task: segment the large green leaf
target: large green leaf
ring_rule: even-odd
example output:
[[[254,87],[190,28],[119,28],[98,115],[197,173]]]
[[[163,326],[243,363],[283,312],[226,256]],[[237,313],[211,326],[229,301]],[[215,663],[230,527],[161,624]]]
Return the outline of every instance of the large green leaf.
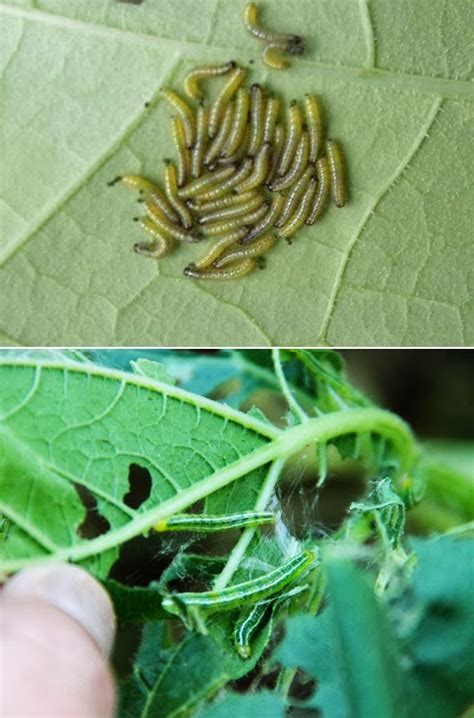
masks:
[[[0,514],[9,522],[6,536],[0,544],[0,567],[10,571],[45,557],[93,562],[91,567],[99,576],[105,576],[122,543],[148,531],[160,520],[205,499],[205,508],[216,514],[254,509],[265,491],[265,465],[295,454],[309,444],[354,432],[375,431],[389,440],[398,451],[402,470],[409,469],[417,453],[409,428],[396,416],[375,408],[351,409],[328,414],[282,432],[269,422],[157,380],[154,376],[122,372],[93,364],[77,353],[58,353],[45,351],[23,353],[7,351],[0,357]],[[138,507],[126,500],[131,488],[131,468],[135,467],[149,476],[149,493]],[[83,532],[90,517],[103,523],[92,535]],[[150,362],[139,367],[156,373],[161,367]],[[245,483],[233,484],[245,475]]]
[[[472,116],[472,53],[469,43],[474,11],[471,0],[398,0],[283,0],[266,9],[274,27],[289,28],[306,36],[308,53],[287,72],[269,72],[260,62],[260,46],[245,32],[241,19],[244,2],[144,0],[140,5],[102,0],[1,0],[4,127],[1,269],[2,295],[0,334],[2,342],[29,345],[87,344],[194,345],[347,344],[468,344],[473,342],[472,310],[467,286],[472,218],[467,208],[472,147],[467,126]],[[169,111],[157,97],[162,84],[179,85],[187,69],[198,62],[233,59],[248,65],[254,59],[250,81],[261,80],[288,100],[312,90],[321,96],[331,134],[341,139],[347,152],[351,200],[344,210],[331,209],[319,226],[301,231],[292,247],[278,246],[270,256],[267,270],[235,282],[199,284],[182,276],[182,268],[202,248],[186,247],[159,265],[133,254],[131,247],[139,235],[130,220],[135,211],[132,197],[123,189],[107,189],[106,182],[124,170],[141,171],[153,178],[161,176],[161,159],[170,154]]]

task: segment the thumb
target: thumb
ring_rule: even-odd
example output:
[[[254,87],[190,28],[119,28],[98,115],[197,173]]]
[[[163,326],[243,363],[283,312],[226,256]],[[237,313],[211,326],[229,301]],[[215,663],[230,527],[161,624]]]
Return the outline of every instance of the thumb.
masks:
[[[115,620],[111,601],[102,587],[84,570],[68,565],[49,565],[23,570],[4,586],[0,596],[0,716],[28,718],[43,716],[50,718],[111,718],[114,712],[115,689],[107,658],[111,649],[115,628]]]

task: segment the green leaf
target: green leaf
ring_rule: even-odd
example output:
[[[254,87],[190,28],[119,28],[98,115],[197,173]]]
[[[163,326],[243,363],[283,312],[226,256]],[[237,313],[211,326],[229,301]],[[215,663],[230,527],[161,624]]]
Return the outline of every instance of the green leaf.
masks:
[[[188,506],[223,486],[216,484],[203,492],[195,491],[202,481],[235,464],[279,434],[274,427],[216,403],[148,378],[101,368],[92,364],[74,362],[52,352],[50,361],[9,354],[0,361],[0,407],[2,422],[0,426],[1,492],[0,512],[12,522],[2,548],[2,566],[18,567],[50,554],[58,558],[89,559],[93,570],[103,577],[116,556],[118,544],[150,529],[168,505],[168,515]],[[150,475],[150,494],[139,507],[131,507],[126,500],[131,489],[129,473],[131,465],[138,465]],[[252,507],[256,488],[265,474],[258,468],[239,492],[241,506]],[[81,532],[89,515],[106,523],[105,533],[88,538]]]
[[[247,695],[232,694],[228,695],[220,702],[208,709],[198,714],[198,718],[242,718],[249,718],[249,716],[254,716],[260,718],[284,718],[285,714],[285,705],[283,701],[279,696],[265,691],[260,693]]]
[[[288,620],[285,639],[276,652],[276,657],[285,666],[302,668],[319,681],[317,691],[307,704],[321,710],[324,718],[387,718],[404,715],[399,672],[395,658],[396,645],[384,615],[375,598],[372,587],[360,571],[346,560],[329,560],[326,565],[330,606],[317,618],[306,615],[296,616]]]
[[[169,644],[165,625],[162,621],[148,624],[144,630],[141,644],[135,661],[132,676],[121,685],[120,718],[166,718],[173,716],[194,714],[201,704],[211,698],[229,681],[238,679],[254,668],[268,640],[270,627],[261,634],[254,649],[251,659],[244,661],[237,655],[232,644],[228,639],[229,631],[228,618],[215,620],[208,636],[189,633],[179,643]],[[280,704],[262,699],[262,707]],[[219,706],[210,710],[221,710]]]
[[[1,0],[4,138],[2,216],[0,337],[5,345],[173,345],[177,346],[268,345],[471,345],[474,337],[468,281],[472,213],[468,208],[468,172],[473,158],[468,126],[472,120],[471,3],[424,0],[402,4],[395,14],[389,0],[350,2],[343,0],[288,0],[273,4],[266,17],[274,28],[290,29],[307,37],[307,54],[284,73],[271,72],[261,64],[261,47],[242,25],[243,2],[217,3],[213,0],[147,1],[139,5],[101,0]],[[270,254],[267,269],[238,281],[201,284],[183,276],[183,267],[203,249],[186,246],[159,264],[134,254],[131,245],[141,237],[133,222],[135,199],[123,188],[107,188],[107,181],[125,171],[141,171],[154,180],[162,175],[162,159],[171,155],[168,108],[157,98],[164,84],[179,88],[188,69],[198,63],[226,61],[232,58],[250,68],[249,83],[261,81],[288,101],[309,91],[320,95],[329,133],[342,141],[347,157],[350,202],[342,211],[332,207],[318,226],[302,229],[291,248],[282,243]]]
[[[72,361],[69,357],[52,352],[50,360],[12,352],[0,358],[0,514],[13,522],[1,546],[0,567],[11,571],[43,558],[83,561],[99,576],[104,578],[117,555],[119,545],[150,530],[158,521],[204,500],[214,514],[253,509],[266,472],[261,468],[273,461],[293,455],[311,442],[323,441],[355,431],[374,431],[389,439],[400,456],[400,467],[410,467],[418,453],[409,429],[397,416],[375,408],[345,410],[315,419],[283,432],[265,422],[200,396],[150,378],[99,367],[91,363]],[[136,507],[128,496],[133,492],[133,466],[149,476],[149,495]],[[239,487],[230,485],[243,475],[247,479]]]
[[[439,537],[429,541],[413,540],[412,545],[418,557],[418,563],[413,576],[413,601],[418,603],[422,609],[417,620],[409,633],[411,655],[420,669],[428,669],[451,684],[451,692],[460,693],[466,703],[474,698],[472,679],[474,672],[474,604],[473,600],[474,580],[474,540]]]

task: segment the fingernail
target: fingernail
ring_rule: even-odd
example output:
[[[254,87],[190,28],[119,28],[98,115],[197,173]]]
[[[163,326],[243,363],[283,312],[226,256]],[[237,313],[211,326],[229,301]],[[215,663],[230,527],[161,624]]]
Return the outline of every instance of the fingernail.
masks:
[[[10,599],[19,598],[32,598],[36,597],[49,603],[73,618],[89,633],[105,657],[109,656],[112,648],[115,631],[115,617],[111,601],[105,590],[85,570],[69,565],[46,565],[25,569],[13,577],[4,587],[2,594]]]

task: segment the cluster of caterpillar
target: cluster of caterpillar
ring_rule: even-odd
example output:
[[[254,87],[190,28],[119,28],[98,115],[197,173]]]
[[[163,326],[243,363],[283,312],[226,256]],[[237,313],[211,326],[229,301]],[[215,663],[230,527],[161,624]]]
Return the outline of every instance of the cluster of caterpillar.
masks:
[[[272,69],[279,70],[286,69],[289,65],[288,61],[283,57],[283,53],[295,56],[304,54],[304,47],[302,38],[300,36],[283,33],[277,33],[269,31],[262,27],[259,21],[257,6],[253,3],[248,3],[245,8],[243,21],[246,28],[253,36],[264,42],[264,48],[262,56],[263,62]]]
[[[177,153],[177,161],[165,161],[164,191],[144,177],[129,175],[116,178],[110,185],[120,180],[141,193],[145,217],[134,219],[152,238],[152,242],[140,242],[134,245],[135,252],[158,259],[171,252],[177,242],[200,242],[205,236],[215,238],[215,243],[204,256],[184,269],[185,276],[201,279],[230,279],[244,276],[262,264],[262,258],[280,237],[289,240],[303,224],[312,225],[320,218],[328,205],[331,193],[336,206],[343,207],[346,195],[343,160],[340,146],[333,140],[325,140],[321,108],[316,96],[306,95],[301,106],[294,100],[286,109],[286,123],[281,120],[282,103],[277,97],[267,96],[261,85],[255,84],[250,88],[244,87],[245,70],[231,62],[217,66],[203,66],[193,69],[185,78],[184,89],[187,96],[198,104],[195,108],[170,88],[160,91],[176,113],[172,118],[172,133]],[[202,80],[226,75],[225,83],[212,102],[206,102],[201,86]]]

